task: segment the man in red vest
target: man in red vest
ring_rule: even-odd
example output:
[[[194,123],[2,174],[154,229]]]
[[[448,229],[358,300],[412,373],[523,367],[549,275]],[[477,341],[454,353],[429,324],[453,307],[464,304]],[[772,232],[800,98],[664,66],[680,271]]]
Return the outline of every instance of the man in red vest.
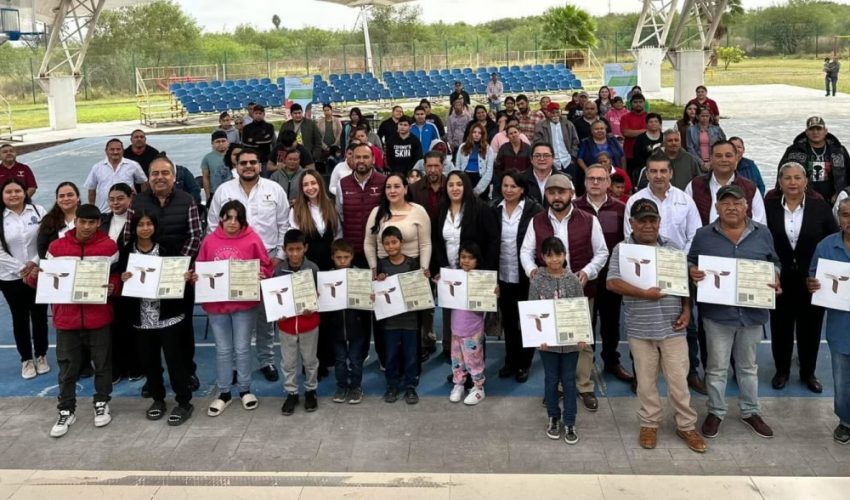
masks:
[[[571,271],[576,274],[583,286],[585,294],[589,299],[592,311],[598,274],[607,263],[608,250],[602,228],[597,218],[573,206],[572,199],[574,192],[572,181],[566,175],[551,175],[545,185],[545,195],[549,210],[537,214],[530,223],[520,250],[520,260],[526,274],[531,278],[544,263],[541,253],[542,243],[548,237],[555,236],[562,240],[567,250],[568,262]],[[576,375],[576,384],[584,406],[593,413],[598,409],[598,402],[594,392],[594,384],[591,377],[594,362],[592,346],[588,346],[580,352]]]
[[[371,212],[380,202],[385,180],[384,176],[374,170],[374,158],[371,147],[367,144],[361,144],[352,150],[352,156],[354,167],[352,174],[340,179],[336,192],[336,208],[341,220],[343,239],[353,246],[354,252],[353,266],[368,269],[363,247],[367,221]]]

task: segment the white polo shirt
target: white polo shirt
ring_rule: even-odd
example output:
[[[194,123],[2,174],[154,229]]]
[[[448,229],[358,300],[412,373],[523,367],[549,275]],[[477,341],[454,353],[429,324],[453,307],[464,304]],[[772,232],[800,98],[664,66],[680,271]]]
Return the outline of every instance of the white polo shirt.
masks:
[[[626,220],[624,226],[624,235],[627,242],[632,231],[628,219],[631,207],[635,202],[641,199],[649,199],[655,202],[659,209],[661,218],[660,229],[660,235],[674,246],[687,253],[690,248],[693,238],[698,228],[702,227],[702,221],[695,203],[692,198],[683,191],[671,185],[668,189],[663,200],[655,196],[648,186],[631,196],[626,204],[625,211]]]
[[[43,207],[26,204],[20,215],[9,209],[4,210],[3,226],[5,239],[9,249],[9,254],[0,245],[0,281],[11,281],[20,279],[19,273],[25,266],[27,262],[31,261],[37,264],[39,260],[37,248],[37,237],[42,217],[47,213]]]

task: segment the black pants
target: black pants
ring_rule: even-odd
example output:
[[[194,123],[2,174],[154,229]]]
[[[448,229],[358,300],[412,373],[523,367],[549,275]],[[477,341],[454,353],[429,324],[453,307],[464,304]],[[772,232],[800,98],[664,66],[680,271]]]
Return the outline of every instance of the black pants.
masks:
[[[620,364],[620,355],[617,349],[620,341],[620,315],[622,300],[622,296],[608,290],[605,286],[605,273],[601,277],[594,302],[594,308],[592,316],[594,331],[598,321],[602,342],[602,348],[601,355],[605,368],[613,368]]]
[[[812,376],[815,371],[823,324],[824,308],[811,305],[811,295],[806,291],[804,275],[797,274],[792,284],[783,279],[783,293],[777,296],[775,310],[771,310],[771,346],[777,372],[786,375],[790,373],[793,348],[796,332],[797,349],[799,361],[799,372],[801,377]]]
[[[192,397],[192,393],[189,389],[189,378],[190,374],[186,360],[186,355],[183,351],[184,343],[179,333],[185,330],[184,320],[172,326],[160,329],[138,329],[134,328],[136,336],[140,338],[143,349],[146,371],[148,389],[154,401],[164,401],[166,394],[161,363],[161,352],[165,359],[171,386],[176,395],[175,400],[181,405],[189,403]]]
[[[94,364],[94,402],[109,402],[112,389],[112,355],[111,342],[112,338],[109,325],[98,329],[86,330],[57,330],[56,356],[59,369],[59,397],[58,409],[74,412],[76,408],[76,385],[83,360],[83,352],[88,351]]]
[[[46,355],[48,348],[48,337],[47,304],[35,304],[35,289],[25,284],[20,280],[0,281],[0,289],[9,307],[12,318],[12,326],[17,349],[22,362]]]
[[[502,328],[504,332],[506,353],[505,362],[505,367],[514,370],[528,370],[532,364],[535,348],[524,348],[522,344],[522,338],[519,326],[519,319],[518,302],[528,300],[528,285],[521,283],[510,283],[499,281],[498,283],[500,294],[498,301],[501,315]]]
[[[195,375],[197,367],[194,361],[195,347],[194,317],[195,301],[195,290],[193,286],[186,286],[184,296],[184,310],[185,320],[180,323],[184,325],[178,336],[181,340],[181,351],[185,358],[185,365],[189,371],[188,375]]]
[[[141,354],[144,348],[139,337],[131,326],[129,320],[130,314],[128,309],[132,303],[125,297],[112,297],[115,314],[111,329],[112,337],[112,346],[113,374],[125,377],[142,375],[146,372]]]
[[[329,313],[320,313],[320,321],[318,334],[317,357],[319,361],[320,370],[324,369],[328,370],[334,368],[336,363],[335,346],[335,339],[338,333],[329,328],[329,324],[326,318]]]
[[[385,360],[386,356],[386,352],[383,331],[379,323],[375,319],[374,314],[371,314],[367,324],[364,323],[363,328],[365,339],[364,359],[368,356],[369,350],[369,342],[374,339],[376,352],[381,366],[386,366]],[[368,262],[363,253],[355,253],[352,263],[353,267],[364,269],[370,269]]]

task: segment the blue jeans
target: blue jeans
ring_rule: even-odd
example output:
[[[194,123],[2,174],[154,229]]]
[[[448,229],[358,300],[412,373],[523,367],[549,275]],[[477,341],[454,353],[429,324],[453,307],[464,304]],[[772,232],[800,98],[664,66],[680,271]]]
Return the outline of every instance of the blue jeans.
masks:
[[[578,352],[562,353],[548,351],[539,351],[544,369],[544,392],[548,418],[559,418],[560,411],[558,393],[558,381],[562,384],[564,392],[563,422],[565,426],[575,425],[577,410],[577,391],[575,383],[575,377],[578,360]]]
[[[250,391],[251,375],[251,357],[250,353],[251,333],[255,326],[258,306],[250,309],[227,314],[208,314],[210,326],[213,332],[216,345],[217,371],[217,383],[219,390],[223,393],[229,393],[231,389],[234,360],[234,352],[237,375],[237,385],[240,393]]]
[[[501,101],[490,101],[489,104],[489,110],[494,112],[498,114],[500,112],[501,108]]]
[[[762,324],[744,327],[723,325],[704,318],[703,323],[706,333],[708,359],[705,371],[708,396],[707,406],[709,412],[723,419],[727,413],[728,407],[725,396],[730,362],[730,356],[734,355],[736,376],[739,388],[739,410],[742,418],[748,418],[761,412],[758,397],[758,384],[757,347],[762,337],[763,329]]]
[[[336,337],[334,341],[335,363],[335,375],[338,389],[352,389],[361,387],[363,370],[364,352],[368,347],[368,337],[361,331],[355,332],[343,330],[335,332]]]
[[[417,387],[418,363],[417,335],[415,330],[388,329],[383,332],[385,336],[386,356],[385,374],[388,387],[409,389]]]
[[[843,354],[831,349],[830,353],[832,362],[834,385],[834,411],[840,420],[841,424],[850,427],[850,354]]]

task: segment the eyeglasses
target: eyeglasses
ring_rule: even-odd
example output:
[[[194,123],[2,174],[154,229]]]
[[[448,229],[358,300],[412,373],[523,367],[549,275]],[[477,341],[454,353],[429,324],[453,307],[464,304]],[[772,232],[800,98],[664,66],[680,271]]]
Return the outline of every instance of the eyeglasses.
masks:
[[[534,159],[548,159],[553,158],[553,155],[551,154],[533,154],[532,157]]]
[[[606,177],[585,177],[585,181],[592,183],[601,183],[606,181],[609,179]]]
[[[243,160],[238,162],[238,165],[243,166],[255,165],[259,164],[259,160]]]

